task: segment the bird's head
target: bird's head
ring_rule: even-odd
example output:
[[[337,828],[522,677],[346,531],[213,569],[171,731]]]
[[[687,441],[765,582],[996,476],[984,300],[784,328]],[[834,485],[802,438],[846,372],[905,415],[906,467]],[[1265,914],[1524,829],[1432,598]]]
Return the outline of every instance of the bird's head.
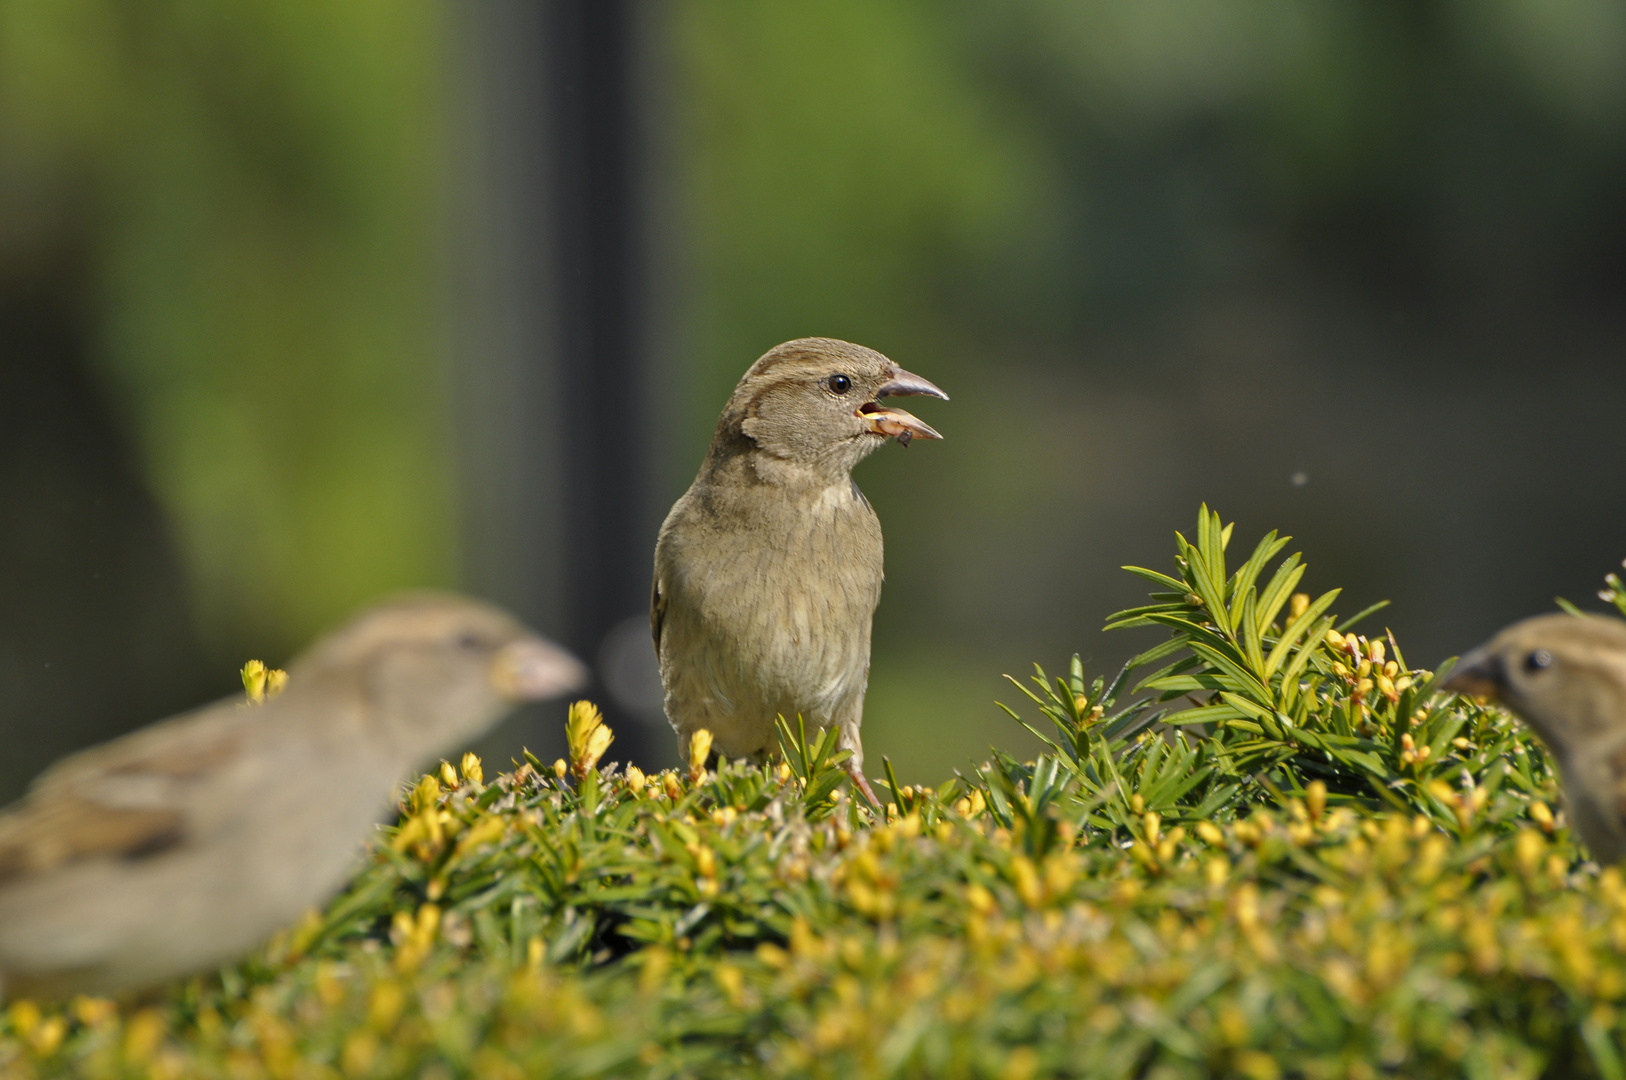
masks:
[[[758,359],[740,380],[719,422],[717,442],[746,437],[762,455],[840,476],[891,437],[906,445],[914,438],[941,439],[936,430],[908,412],[884,403],[887,398],[906,395],[930,396],[946,400],[948,396],[932,383],[905,370],[877,351],[837,339],[805,338],[781,344]]]
[[[1500,701],[1531,725],[1538,734],[1563,757],[1592,736],[1626,725],[1626,622],[1610,617],[1578,617],[1568,614],[1554,614],[1527,619],[1509,626],[1486,643],[1464,656],[1443,685],[1447,689]]]
[[[320,640],[290,664],[289,693],[328,677],[353,675],[359,679],[385,729],[380,734],[398,743],[399,750],[414,760],[459,748],[462,741],[480,735],[514,704],[557,697],[583,687],[589,679],[586,667],[566,650],[538,636],[495,606],[455,594],[420,592],[396,597],[369,607]]]

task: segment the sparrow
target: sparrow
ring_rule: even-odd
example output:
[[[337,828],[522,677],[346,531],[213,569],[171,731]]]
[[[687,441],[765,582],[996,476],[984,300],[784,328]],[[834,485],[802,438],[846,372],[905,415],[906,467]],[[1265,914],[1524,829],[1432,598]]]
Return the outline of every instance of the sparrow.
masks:
[[[802,719],[811,730],[835,727],[853,780],[873,805],[879,805],[864,776],[860,727],[869,666],[872,621],[883,583],[883,548],[880,522],[849,472],[888,440],[941,439],[934,429],[906,411],[882,403],[891,396],[922,395],[948,400],[944,391],[873,350],[833,338],[806,338],[780,344],[758,359],[741,378],[720,417],[699,474],[663,522],[656,546],[650,619],[664,692],[664,709],[686,759],[692,734],[705,728],[717,749],[731,758],[762,760],[777,752],[775,718]]]
[[[1525,721],[1552,752],[1559,770],[1571,822],[1580,838],[1600,862],[1616,862],[1626,855],[1626,622],[1612,617],[1553,614],[1523,620],[1506,628],[1486,643],[1463,657],[1443,685],[1446,689],[1499,701]]]
[[[377,604],[322,638],[289,665],[285,690],[260,704],[231,699],[200,708],[68,757],[41,774],[24,798],[0,813],[0,993],[53,998],[79,992],[105,994],[143,988],[234,961],[334,893],[354,868],[357,855],[410,770],[485,732],[516,702],[557,696],[583,685],[587,671],[575,658],[487,604],[451,594],[413,594]]]

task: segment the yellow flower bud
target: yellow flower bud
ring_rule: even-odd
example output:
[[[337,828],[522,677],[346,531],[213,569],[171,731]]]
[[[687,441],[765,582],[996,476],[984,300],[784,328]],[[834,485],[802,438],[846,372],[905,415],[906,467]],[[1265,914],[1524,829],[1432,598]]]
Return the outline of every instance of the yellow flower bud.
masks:
[[[42,1020],[42,1012],[37,1004],[27,999],[21,999],[12,1003],[7,1012],[7,1017],[14,1033],[28,1037]]]
[[[1532,800],[1528,811],[1530,818],[1538,824],[1544,833],[1551,835],[1556,828],[1556,820],[1551,810],[1546,803],[1540,800]]]
[[[460,785],[456,768],[443,759],[438,770],[441,783],[447,790],[456,790]]]
[[[1522,829],[1515,835],[1514,848],[1515,860],[1521,873],[1527,877],[1534,873],[1545,850],[1545,843],[1539,834],[1533,830]]]
[[[569,771],[569,766],[562,758],[557,760],[553,763],[552,770],[557,779],[563,780]]]
[[[1019,897],[1030,907],[1037,907],[1043,902],[1043,892],[1037,871],[1031,860],[1024,856],[1018,855],[1012,859],[1010,869],[1014,887]]]
[[[1372,668],[1372,662],[1368,659],[1362,659],[1358,664],[1356,670],[1358,677],[1365,679],[1371,674]]]
[[[1386,652],[1386,646],[1382,640],[1374,640],[1370,642],[1368,649],[1368,658],[1374,664],[1383,664]]]
[[[1294,593],[1289,599],[1289,620],[1296,620],[1309,608],[1310,598],[1307,593]]]
[[[606,725],[601,724],[589,735],[587,745],[587,752],[581,767],[584,772],[595,767],[612,742],[614,737],[611,729]]]
[[[258,660],[250,660],[245,664],[240,673],[245,691],[250,701],[257,704],[265,700],[265,690],[267,678],[267,670],[265,664]]]
[[[1320,780],[1315,780],[1305,787],[1305,804],[1312,822],[1319,822],[1324,814],[1327,804],[1328,792],[1326,784]]]
[[[39,1056],[51,1056],[60,1045],[67,1032],[67,1020],[62,1016],[56,1014],[36,1027],[29,1037],[29,1045]]]
[[[425,774],[411,792],[410,801],[410,806],[413,813],[421,813],[434,806],[441,792],[441,785],[435,776]]]
[[[707,729],[701,728],[694,731],[690,736],[688,750],[688,759],[691,775],[698,777],[705,769],[705,764],[710,754],[713,742],[713,734]]]
[[[287,671],[280,669],[271,669],[266,672],[266,695],[270,698],[275,698],[285,689],[288,679]]]
[[[662,786],[668,798],[675,801],[682,797],[681,783],[674,772],[669,771],[662,773]]]
[[[624,777],[627,787],[636,794],[642,793],[648,780],[642,770],[635,766],[628,766]]]
[[[459,769],[466,780],[476,785],[483,785],[483,771],[481,759],[472,752],[466,752],[462,757]]]
[[[1224,846],[1225,840],[1223,832],[1210,821],[1201,821],[1196,824],[1194,829],[1198,837],[1211,846],[1219,847]]]
[[[604,724],[601,711],[588,700],[571,703],[566,731],[572,770],[579,779],[584,778],[596,765],[613,740],[611,729]]]
[[[1334,629],[1328,629],[1325,640],[1327,645],[1334,650],[1341,651],[1345,649],[1345,643],[1343,635]]]
[[[716,875],[716,864],[714,852],[708,847],[696,846],[693,852],[696,864],[696,871],[701,877],[713,879]]]
[[[1143,816],[1142,820],[1145,837],[1148,844],[1155,846],[1158,842],[1160,835],[1161,817],[1156,811],[1148,811]]]

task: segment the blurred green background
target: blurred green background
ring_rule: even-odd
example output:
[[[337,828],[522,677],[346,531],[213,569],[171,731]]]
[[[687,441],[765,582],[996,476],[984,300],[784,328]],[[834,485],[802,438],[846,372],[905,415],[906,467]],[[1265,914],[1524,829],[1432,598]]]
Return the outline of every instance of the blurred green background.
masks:
[[[812,333],[875,346],[954,396],[920,410],[947,440],[878,453],[857,475],[887,528],[887,586],[876,628],[865,745],[911,780],[939,780],[991,743],[1025,749],[1027,736],[994,708],[1003,673],[1062,666],[1074,650],[1105,672],[1144,642],[1100,635],[1102,617],[1141,594],[1120,563],[1164,564],[1202,499],[1237,521],[1240,544],[1276,527],[1302,542],[1314,589],[1345,585],[1347,612],[1380,598],[1411,662],[1432,664],[1562,594],[1584,603],[1626,548],[1626,4],[1596,0],[1382,3],[829,0],[816,6],[680,0],[626,6],[634,25],[642,385],[627,388],[647,437],[646,540],[691,476],[737,376],[773,343]],[[497,597],[568,641],[564,418],[581,404],[550,326],[545,183],[574,165],[547,152],[547,23],[515,3],[0,0],[0,729],[2,794],[63,752],[230,689],[243,658],[281,659],[360,601],[402,585],[460,585]],[[629,698],[620,713],[648,762],[669,754],[659,720]],[[507,728],[489,751],[556,745],[552,713]]]

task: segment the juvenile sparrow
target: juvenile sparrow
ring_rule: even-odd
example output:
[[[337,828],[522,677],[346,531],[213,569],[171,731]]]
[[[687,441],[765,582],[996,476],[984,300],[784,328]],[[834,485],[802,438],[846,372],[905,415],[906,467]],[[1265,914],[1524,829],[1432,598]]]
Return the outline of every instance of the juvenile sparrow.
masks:
[[[1444,685],[1446,689],[1496,699],[1528,723],[1554,754],[1561,775],[1569,817],[1579,836],[1599,861],[1614,862],[1626,855],[1626,685],[1626,622],[1610,617],[1578,617],[1568,614],[1553,614],[1528,619],[1509,626],[1484,645],[1464,656]]]
[[[24,798],[0,814],[0,989],[13,994],[56,996],[79,991],[105,993],[142,987],[232,961],[332,894],[354,867],[357,853],[408,771],[484,732],[515,702],[557,696],[585,682],[580,662],[489,605],[451,595],[417,594],[378,604],[327,635],[291,664],[285,691],[259,705],[231,699],[172,718],[63,760],[42,775]]]
[[[733,758],[763,759],[776,751],[775,717],[802,718],[810,729],[836,727],[855,783],[876,803],[864,775],[860,727],[868,673],[872,622],[883,580],[882,530],[874,512],[850,475],[850,469],[889,439],[942,438],[910,413],[881,404],[890,395],[923,395],[948,399],[940,389],[868,348],[833,339],[807,338],[780,344],[756,361],[740,380],[718,422],[708,453],[693,484],[672,508],[658,535],[650,621],[664,689],[665,710],[686,756],[691,733],[709,729],[719,750]]]

